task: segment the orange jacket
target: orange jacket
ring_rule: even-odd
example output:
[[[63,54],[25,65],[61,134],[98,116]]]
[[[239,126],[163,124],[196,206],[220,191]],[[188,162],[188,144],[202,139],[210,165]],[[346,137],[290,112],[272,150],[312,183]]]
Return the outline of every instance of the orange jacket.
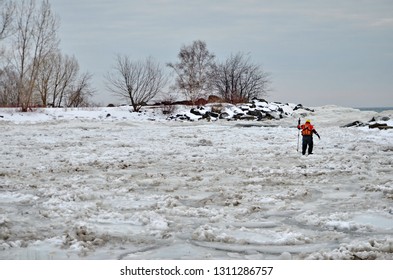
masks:
[[[298,125],[298,129],[300,129],[303,131],[301,132],[303,136],[312,136],[314,132],[317,136],[318,134],[311,123],[306,123],[302,125]]]

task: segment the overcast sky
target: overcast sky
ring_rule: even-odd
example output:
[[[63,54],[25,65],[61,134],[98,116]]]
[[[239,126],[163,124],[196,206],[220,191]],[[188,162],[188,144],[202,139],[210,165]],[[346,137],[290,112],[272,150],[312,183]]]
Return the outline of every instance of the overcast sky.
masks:
[[[93,84],[99,96],[96,100],[104,105],[115,98],[105,97],[108,93],[105,88],[103,75],[112,69],[117,54],[124,54],[135,60],[151,56],[164,65],[168,62],[176,62],[178,53],[182,45],[188,45],[197,40],[205,41],[209,50],[220,60],[227,58],[231,53],[243,52],[249,54],[253,62],[271,74],[271,91],[267,99],[273,101],[300,103],[310,106],[333,104],[347,106],[393,106],[393,0],[200,0],[196,1],[174,0],[50,0],[53,10],[59,15],[61,24],[59,32],[62,51],[69,55],[75,55],[83,71],[88,71],[94,75]]]

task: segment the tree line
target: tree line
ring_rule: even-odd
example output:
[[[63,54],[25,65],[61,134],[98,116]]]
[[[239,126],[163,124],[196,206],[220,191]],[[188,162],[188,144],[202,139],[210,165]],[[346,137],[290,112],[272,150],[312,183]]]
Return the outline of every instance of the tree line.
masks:
[[[61,52],[59,46],[60,42],[57,32],[59,28],[59,19],[53,12],[48,0],[44,0],[39,4],[34,0],[13,1],[9,0],[0,0],[0,40],[1,44],[0,57],[0,106],[7,106],[20,107],[23,112],[35,105],[42,106],[61,106],[74,107],[87,105],[88,99],[93,93],[90,83],[92,76],[88,73],[81,73],[77,59],[73,56],[69,56]]]
[[[39,4],[34,0],[23,0],[18,2],[11,0],[0,0],[0,106],[11,106],[20,107],[22,111],[26,111],[33,105],[43,106],[70,107],[87,106],[94,92],[91,86],[91,73],[80,73],[77,58],[61,53],[59,46],[60,41],[57,32],[59,28],[59,20],[52,10],[48,0],[44,0]],[[172,92],[183,94],[186,98],[194,104],[200,99],[213,95],[217,96],[223,101],[233,103],[247,102],[254,98],[262,97],[267,93],[270,80],[268,74],[258,65],[252,63],[249,56],[242,53],[233,54],[223,61],[217,61],[215,55],[209,51],[205,42],[197,39],[189,45],[183,45],[180,49],[177,62],[162,65],[151,57],[141,60],[132,60],[126,55],[118,55],[113,68],[104,77],[109,91],[113,94],[125,98],[133,107],[134,111],[139,111],[141,107],[160,95],[163,101],[167,102],[173,99]],[[174,77],[171,83],[165,68],[170,70]]]
[[[269,89],[270,79],[269,74],[258,65],[252,63],[249,56],[242,53],[233,54],[223,61],[216,61],[214,54],[209,51],[205,42],[197,39],[189,45],[182,46],[178,54],[178,61],[174,63],[167,63],[166,66],[170,68],[175,77],[169,92],[175,92],[182,93],[192,104],[196,104],[199,99],[207,99],[212,95],[217,96],[220,100],[234,104],[247,102],[253,99],[265,96]],[[167,83],[168,79],[162,66],[149,57],[143,61],[132,61],[127,55],[118,55],[114,68],[106,76],[108,87],[111,91],[129,100],[135,111],[138,111],[141,107],[160,93]],[[174,97],[169,94],[162,102],[170,102]]]

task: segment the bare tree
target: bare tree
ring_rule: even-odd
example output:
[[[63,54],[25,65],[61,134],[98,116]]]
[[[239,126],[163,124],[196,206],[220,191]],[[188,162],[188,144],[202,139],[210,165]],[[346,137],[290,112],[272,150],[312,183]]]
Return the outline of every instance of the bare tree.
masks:
[[[16,105],[18,101],[17,90],[17,73],[13,71],[10,67],[6,67],[2,69],[0,69],[0,106],[14,106]]]
[[[118,55],[113,72],[109,73],[105,77],[108,83],[108,89],[121,96],[129,99],[135,112],[138,112],[142,106],[155,97],[162,89],[166,84],[167,80],[163,70],[158,62],[157,63],[150,57],[142,61],[131,61],[129,57]]]
[[[58,55],[54,53],[54,54],[50,55],[45,59],[43,60],[42,65],[42,69],[38,74],[36,82],[36,88],[40,96],[41,101],[43,106],[45,107],[48,103],[48,101],[49,95],[52,90],[52,86],[53,78],[56,67],[57,59]]]
[[[11,29],[12,19],[13,21],[13,16],[15,8],[15,4],[11,1],[5,0],[0,0],[0,40],[1,40],[8,36]]]
[[[266,94],[268,90],[269,79],[269,75],[258,66],[251,63],[249,57],[245,57],[242,53],[238,53],[235,55],[231,55],[224,63],[218,63],[215,69],[214,80],[214,86],[219,96],[223,98],[226,101],[232,103],[238,103],[250,101],[251,99],[260,97]]]
[[[212,70],[214,66],[214,54],[210,53],[208,50],[205,42],[198,40],[192,43],[191,45],[182,47],[178,55],[180,61],[177,63],[168,63],[167,66],[174,70],[176,76],[176,81],[175,88],[179,90],[194,103],[197,99],[206,97],[209,92],[210,81]]]
[[[53,86],[51,97],[53,106],[61,107],[63,103],[63,99],[67,99],[71,88],[75,88],[77,83],[79,83],[78,79],[79,71],[80,67],[78,62],[74,56],[70,57],[66,55],[61,57],[61,54],[58,58],[58,63],[56,64],[56,68],[52,86]],[[88,83],[92,77],[89,77],[86,81],[86,87],[89,87]],[[84,80],[85,75],[82,75],[82,80]],[[76,105],[71,107],[77,107]]]
[[[17,104],[17,87],[16,89],[17,74],[7,64],[5,57],[4,58],[5,49],[1,43],[0,48],[0,68],[0,88],[0,106],[11,106]],[[0,0],[0,42],[6,39],[12,32],[13,28],[12,24],[14,19],[15,9],[15,3],[10,0]]]
[[[78,81],[72,86],[68,93],[66,97],[66,107],[79,107],[83,106],[87,107],[89,102],[89,97],[91,97],[93,93],[93,91],[91,88],[90,83],[92,76],[92,75],[88,73],[83,73],[85,74],[82,74]]]
[[[39,92],[41,100],[43,106],[48,106],[61,107],[66,96],[67,91],[77,83],[79,65],[75,57],[63,56],[58,50],[48,56],[43,61],[42,68],[38,76],[36,83],[37,91]]]
[[[13,31],[12,25],[14,17],[15,5],[12,0],[0,0],[0,42],[5,41],[6,38],[11,34],[12,34],[12,29]],[[4,55],[6,50],[3,43],[1,43],[0,46],[0,68],[6,60]]]
[[[18,73],[18,100],[21,107],[22,111],[27,111],[31,104],[37,78],[45,60],[58,47],[59,41],[56,34],[58,27],[58,20],[53,14],[48,0],[44,0],[39,8],[37,8],[34,0],[27,2],[23,0],[18,6],[16,10],[16,31],[13,55],[13,65]]]
[[[79,65],[76,59],[62,54],[58,48],[59,43],[57,32],[59,26],[57,17],[53,14],[48,0],[42,0],[40,5],[36,5],[36,0],[22,0],[15,6],[11,0],[0,0],[1,11],[0,18],[0,39],[4,38],[9,24],[13,24],[12,32],[6,43],[10,43],[7,49],[7,62],[0,71],[0,102],[6,105],[21,106],[22,111],[27,111],[32,104],[43,106],[78,106],[88,104],[88,98],[93,92],[89,84],[92,75],[87,73],[78,78]],[[3,6],[8,8],[3,11]]]

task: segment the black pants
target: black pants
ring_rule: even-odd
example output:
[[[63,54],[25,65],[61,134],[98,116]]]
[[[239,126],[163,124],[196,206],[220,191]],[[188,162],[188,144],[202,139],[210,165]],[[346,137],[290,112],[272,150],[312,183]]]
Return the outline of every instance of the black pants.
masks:
[[[308,154],[312,154],[313,148],[313,137],[308,135],[307,136],[303,136],[302,145],[302,154],[305,155],[308,146]]]

